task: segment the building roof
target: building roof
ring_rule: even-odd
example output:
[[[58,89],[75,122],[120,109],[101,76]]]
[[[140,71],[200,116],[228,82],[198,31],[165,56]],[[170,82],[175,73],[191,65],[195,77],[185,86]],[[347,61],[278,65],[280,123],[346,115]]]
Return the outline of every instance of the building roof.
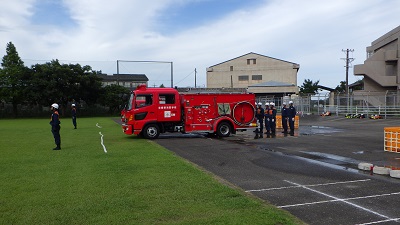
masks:
[[[267,56],[252,52],[249,52],[249,53],[242,55],[226,61],[219,63],[209,67],[209,68],[217,66],[225,63],[242,57],[247,55],[254,54],[259,56],[268,58],[284,62],[296,65],[299,67],[297,69],[301,68],[300,67],[300,65],[296,63],[291,62],[279,59]]]
[[[349,84],[349,88],[350,88],[358,86],[363,86],[364,82],[363,80],[359,80],[351,84]]]
[[[265,82],[251,85],[248,87],[288,87],[295,86],[295,84],[285,83],[286,82],[271,81],[267,81],[269,82]]]
[[[398,26],[377,39],[370,44],[373,44],[369,47],[366,48],[373,48],[373,46],[377,46],[374,48],[379,48],[385,45],[394,40],[399,38],[400,30],[400,26]]]
[[[102,74],[97,75],[104,80],[102,81],[115,81],[117,80],[122,82],[126,81],[127,82],[139,81],[140,82],[145,82],[149,81],[149,80],[145,74],[114,74],[112,75]]]
[[[325,86],[320,85],[316,86],[321,89],[326,90],[332,92],[334,92],[336,90]]]

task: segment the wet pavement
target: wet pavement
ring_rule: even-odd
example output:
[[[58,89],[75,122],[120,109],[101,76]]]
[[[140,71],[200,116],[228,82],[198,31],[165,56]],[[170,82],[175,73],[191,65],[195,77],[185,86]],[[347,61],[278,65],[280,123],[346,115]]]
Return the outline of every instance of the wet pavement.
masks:
[[[378,166],[385,166],[393,168],[400,168],[400,154],[398,153],[384,151],[384,128],[389,127],[400,126],[400,119],[370,120],[372,119],[350,119],[335,116],[331,117],[305,116],[300,119],[300,124],[299,129],[295,130],[295,136],[285,135],[278,129],[275,138],[269,138],[264,134],[263,139],[258,139],[254,140],[254,132],[248,131],[229,137],[226,140],[235,142],[250,143],[254,144],[264,149],[272,149],[276,151],[299,156],[320,161],[329,162],[334,164],[347,166],[350,168],[357,168],[358,163],[365,162],[371,163]]]

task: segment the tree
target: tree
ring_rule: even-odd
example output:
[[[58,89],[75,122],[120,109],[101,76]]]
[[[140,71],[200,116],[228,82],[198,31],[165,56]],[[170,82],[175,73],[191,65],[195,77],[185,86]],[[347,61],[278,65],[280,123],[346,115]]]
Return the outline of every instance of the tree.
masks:
[[[79,96],[75,99],[80,99],[84,100],[87,104],[91,105],[97,103],[98,99],[100,98],[100,94],[103,88],[101,83],[102,79],[96,75],[102,73],[99,71],[92,71],[92,68],[87,65],[82,67],[78,66],[80,67],[74,71],[79,71],[80,76],[79,83],[79,90],[78,92]]]
[[[111,84],[103,88],[103,91],[99,100],[102,105],[109,106],[109,111],[110,113],[114,113],[115,111],[119,110],[120,106],[125,105],[124,96],[128,95],[130,91],[126,88],[115,84]]]
[[[78,64],[60,64],[58,60],[53,60],[44,64],[37,64],[32,67],[32,82],[30,86],[31,99],[38,104],[43,105],[48,105],[54,102],[56,102],[65,107],[61,110],[64,112],[67,103],[73,99],[80,100],[84,100],[88,105],[96,103],[102,88],[101,85],[101,79],[96,75],[98,72],[92,70],[90,66],[81,66]]]
[[[315,82],[311,82],[313,81],[309,79],[305,79],[301,87],[300,88],[300,93],[315,94],[319,93],[318,92],[318,88],[319,80]]]
[[[19,56],[15,46],[14,46],[12,42],[8,42],[6,49],[6,54],[3,58],[1,63],[2,69],[0,69],[0,99],[4,100],[7,102],[11,102],[13,106],[13,113],[16,118],[18,115],[18,110],[17,106],[23,102],[26,98],[26,89],[29,82],[29,72],[28,68],[24,66],[24,63]]]
[[[338,85],[335,89],[335,91],[341,93],[345,93],[346,91],[346,81],[340,81],[340,85]]]
[[[32,82],[30,86],[31,99],[37,103],[41,105],[49,105],[55,102],[61,105],[66,105],[68,101],[68,97],[77,92],[75,85],[79,80],[74,76],[74,72],[70,69],[68,65],[61,65],[58,60],[53,60],[44,64],[37,64],[32,67],[33,76],[32,78]]]

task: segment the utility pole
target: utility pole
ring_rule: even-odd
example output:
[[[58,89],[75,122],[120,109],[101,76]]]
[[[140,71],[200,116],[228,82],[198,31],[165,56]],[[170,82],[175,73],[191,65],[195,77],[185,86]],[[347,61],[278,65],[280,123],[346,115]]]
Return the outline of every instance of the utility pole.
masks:
[[[346,52],[346,58],[341,58],[346,61],[346,66],[345,64],[346,70],[346,93],[349,93],[348,74],[350,66],[350,64],[353,60],[354,62],[354,58],[349,58],[349,52],[354,52],[354,49],[348,49],[344,50],[342,49],[343,52]]]
[[[349,109],[349,84],[348,80],[349,72],[350,63],[355,60],[353,59],[355,58],[349,58],[349,52],[354,52],[354,49],[345,49],[347,50],[341,49],[343,50],[341,51],[346,53],[346,58],[342,58],[346,63],[345,67],[346,69],[346,87],[347,103],[347,109]]]
[[[194,87],[196,88],[197,87],[196,80],[197,70],[196,67],[194,71],[195,73],[195,82],[194,85],[195,83]]]

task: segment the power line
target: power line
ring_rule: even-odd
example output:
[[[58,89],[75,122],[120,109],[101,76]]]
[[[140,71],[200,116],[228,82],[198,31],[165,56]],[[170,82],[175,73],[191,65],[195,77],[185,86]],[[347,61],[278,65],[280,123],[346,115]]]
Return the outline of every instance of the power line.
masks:
[[[192,71],[186,76],[182,79],[176,83],[174,84],[178,84],[184,80],[196,71],[194,70]]]

